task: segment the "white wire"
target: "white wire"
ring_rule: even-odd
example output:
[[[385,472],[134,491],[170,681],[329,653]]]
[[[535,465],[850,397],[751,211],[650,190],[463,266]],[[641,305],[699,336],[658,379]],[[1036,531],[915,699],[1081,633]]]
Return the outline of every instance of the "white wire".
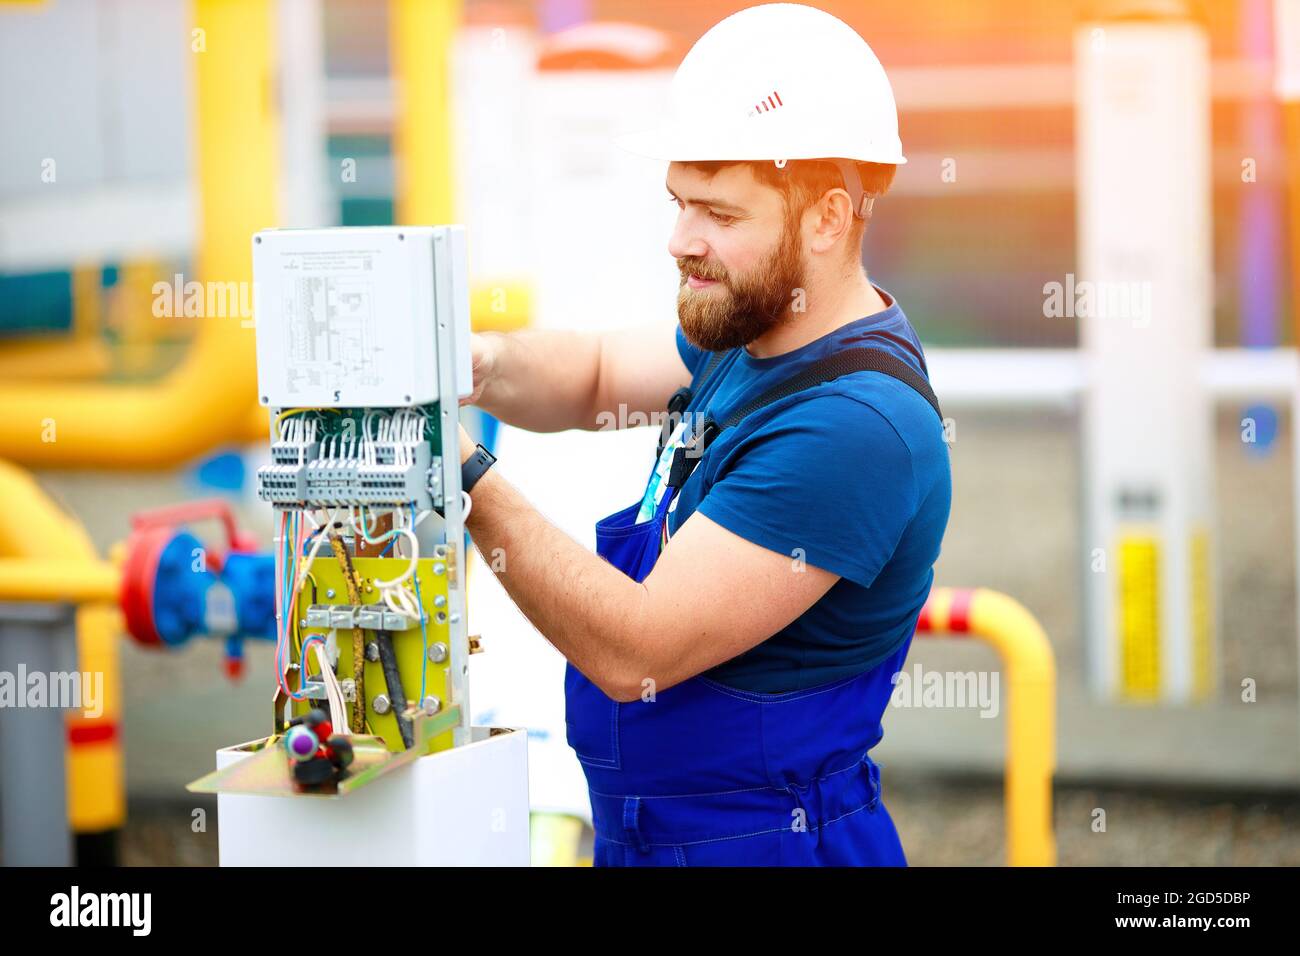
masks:
[[[374,585],[382,589],[394,587],[409,579],[417,567],[419,552],[419,543],[417,537],[411,529],[403,527],[404,528],[394,528],[392,534],[400,534],[406,536],[411,544],[411,560],[406,570],[397,578],[386,581],[375,579]]]
[[[299,575],[299,579],[295,584],[295,589],[300,589],[306,578],[323,542],[328,536],[328,531],[323,531],[316,536],[308,555],[307,559],[303,564]],[[335,511],[331,510],[327,512],[327,527],[332,527],[335,520]],[[320,524],[315,527],[320,528]]]
[[[404,587],[382,589],[384,604],[392,611],[405,615],[419,621],[423,619],[423,614],[410,592]]]
[[[317,642],[311,646],[316,650],[330,713],[330,721],[337,732],[347,735],[351,733],[347,720],[347,709],[341,685],[328,659],[325,643]]]

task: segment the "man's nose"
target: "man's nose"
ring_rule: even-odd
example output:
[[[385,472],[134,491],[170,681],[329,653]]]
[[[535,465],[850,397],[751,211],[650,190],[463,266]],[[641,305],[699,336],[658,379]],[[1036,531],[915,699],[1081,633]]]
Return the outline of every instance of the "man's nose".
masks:
[[[674,258],[679,260],[686,257],[704,258],[707,254],[708,247],[702,236],[695,229],[691,222],[692,217],[682,214],[678,216],[668,243],[669,254]]]

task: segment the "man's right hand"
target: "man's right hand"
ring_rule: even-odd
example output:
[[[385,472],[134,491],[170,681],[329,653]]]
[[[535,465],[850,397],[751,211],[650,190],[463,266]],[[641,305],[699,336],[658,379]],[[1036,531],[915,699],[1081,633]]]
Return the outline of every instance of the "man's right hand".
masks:
[[[538,432],[552,432],[573,429],[602,430],[608,427],[611,414],[620,427],[633,420],[633,413],[648,416],[660,410],[673,389],[690,382],[690,374],[677,351],[674,326],[661,323],[656,326],[598,332],[538,329],[472,334],[470,338],[474,391],[459,403],[476,405],[506,424]]]
[[[497,352],[498,340],[495,336],[473,333],[470,338],[473,378],[473,391],[469,396],[460,398],[460,406],[477,404],[482,397],[485,386],[495,373],[495,359]]]

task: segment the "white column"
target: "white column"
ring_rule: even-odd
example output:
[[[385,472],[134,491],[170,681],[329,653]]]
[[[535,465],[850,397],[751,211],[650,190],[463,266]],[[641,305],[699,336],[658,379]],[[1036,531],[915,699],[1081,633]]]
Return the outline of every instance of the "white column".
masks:
[[[1081,346],[1090,370],[1084,401],[1083,444],[1085,531],[1082,543],[1089,681],[1094,692],[1108,698],[1187,702],[1213,693],[1217,675],[1213,556],[1212,406],[1198,374],[1211,342],[1212,291],[1210,131],[1208,42],[1202,27],[1184,19],[1086,22],[1076,31],[1079,272],[1064,283],[1067,301],[1079,318]]]

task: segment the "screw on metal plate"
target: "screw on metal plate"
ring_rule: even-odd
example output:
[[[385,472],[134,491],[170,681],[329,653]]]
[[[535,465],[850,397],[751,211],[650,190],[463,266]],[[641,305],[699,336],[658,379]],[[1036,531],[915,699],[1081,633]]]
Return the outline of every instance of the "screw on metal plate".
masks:
[[[429,660],[434,663],[442,663],[448,658],[448,646],[440,641],[430,645],[427,652]]]
[[[365,656],[368,661],[374,662],[379,660],[380,655],[378,643],[371,642],[366,645],[365,652]]]
[[[436,696],[428,695],[423,700],[423,709],[430,714],[436,714],[441,708],[441,702]]]
[[[376,714],[383,715],[388,713],[391,709],[391,703],[388,697],[383,694],[378,694],[372,701],[372,707]]]

